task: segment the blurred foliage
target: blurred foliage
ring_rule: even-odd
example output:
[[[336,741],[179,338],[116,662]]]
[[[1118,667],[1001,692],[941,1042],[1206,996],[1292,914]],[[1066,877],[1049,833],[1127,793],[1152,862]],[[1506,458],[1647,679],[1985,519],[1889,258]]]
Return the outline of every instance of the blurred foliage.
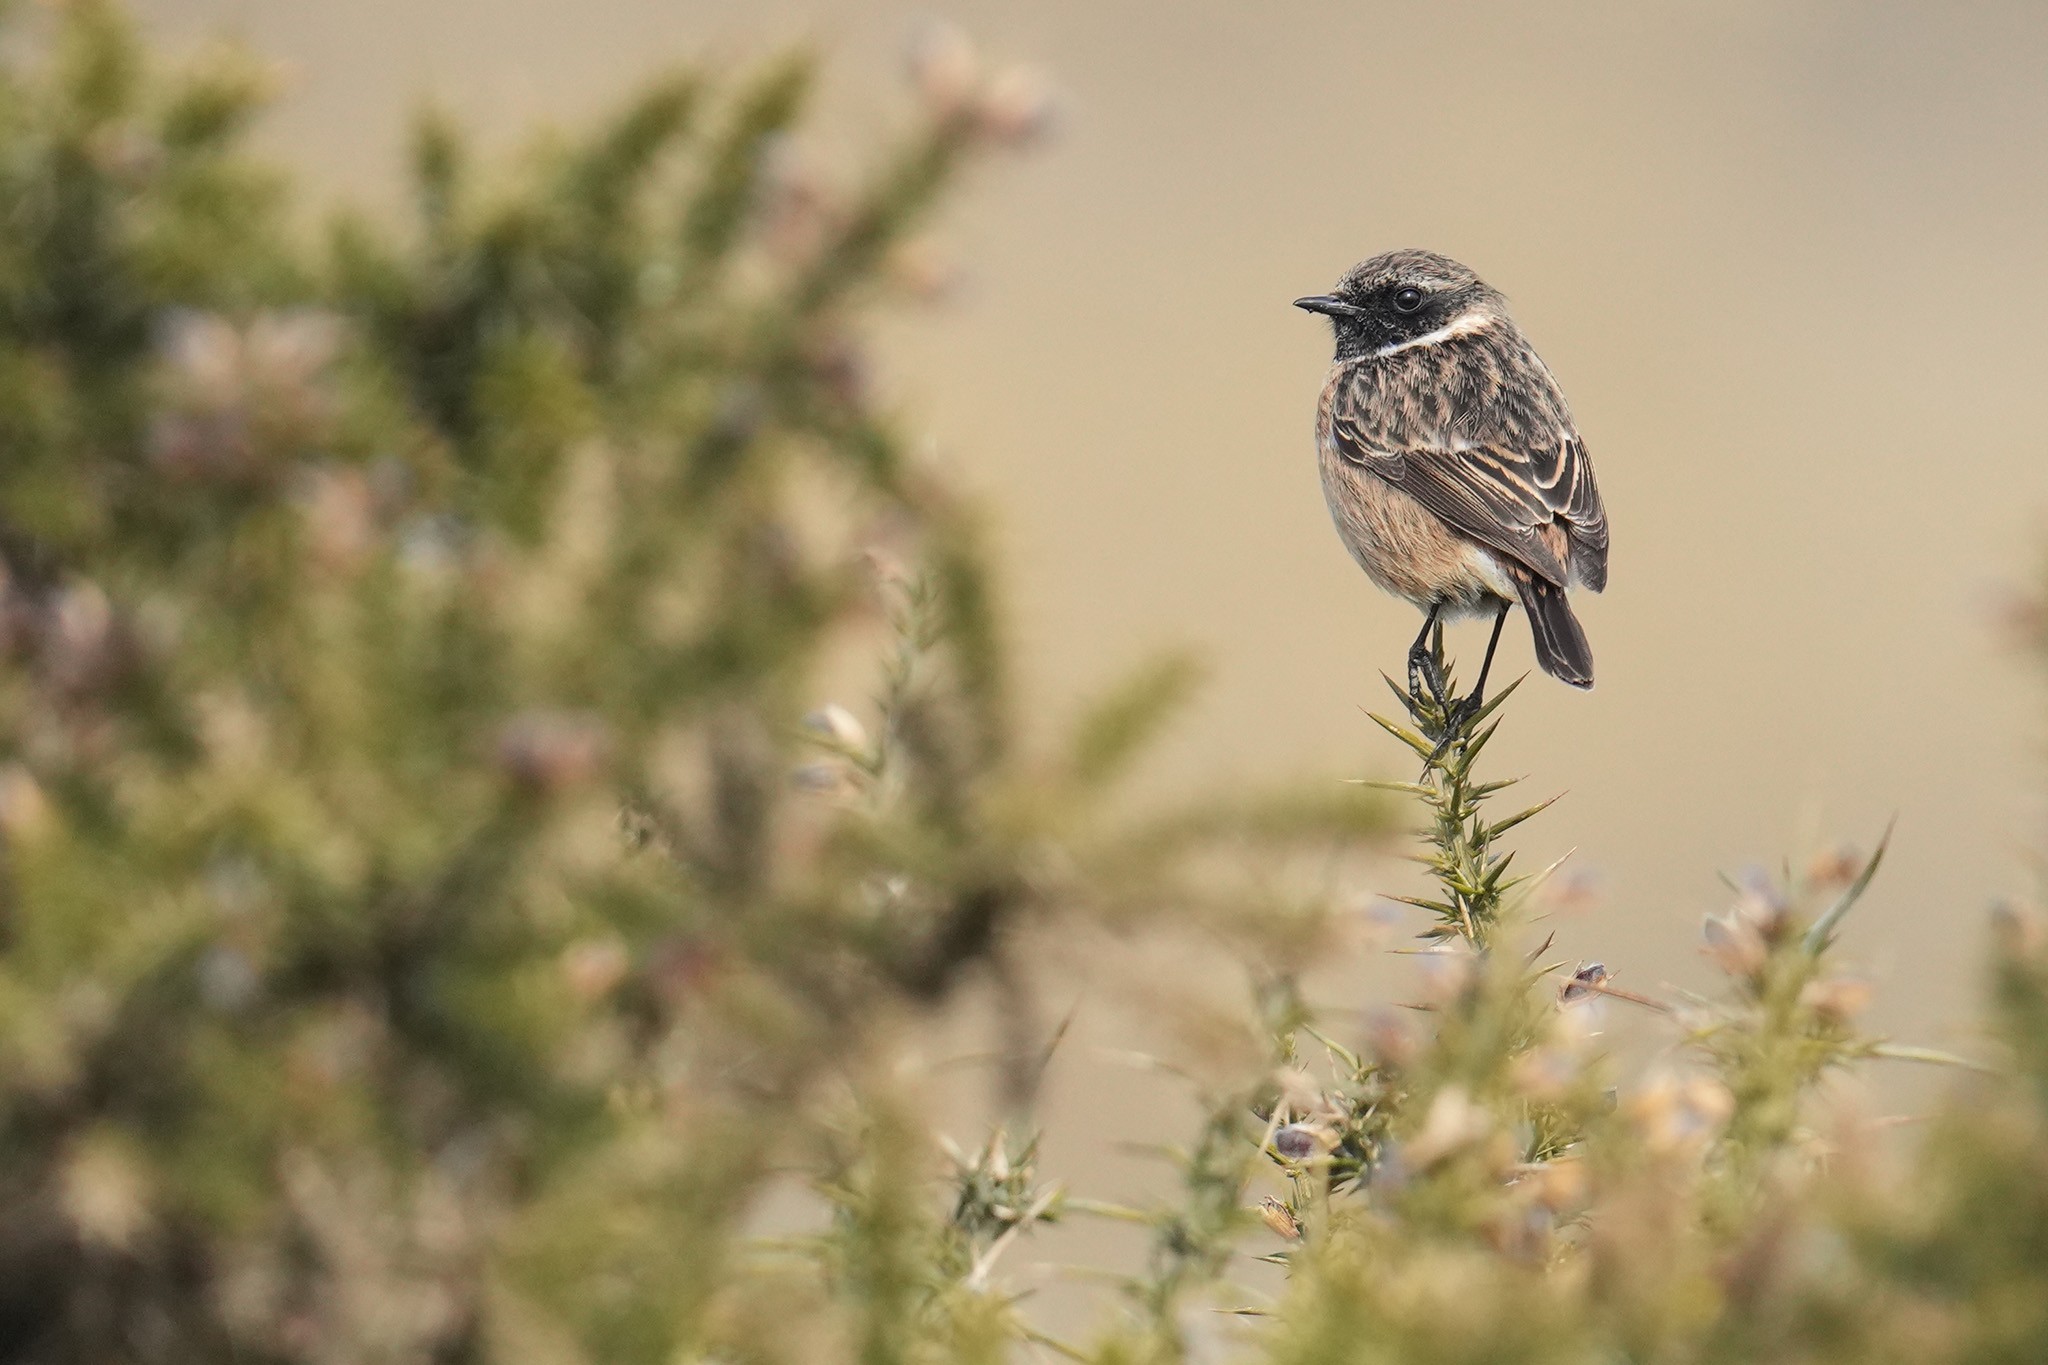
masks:
[[[0,1360],[968,1362],[1057,1357],[1104,1362],[2037,1362],[2048,1359],[2048,928],[2028,910],[2002,914],[1992,1004],[2000,1055],[1913,1136],[1889,1136],[1832,1097],[1830,1077],[1870,1058],[1960,1062],[1863,1032],[1864,986],[1832,965],[1836,940],[1881,857],[1826,853],[1801,870],[1741,880],[1704,942],[1728,982],[1720,998],[1657,1000],[1549,955],[1542,876],[1513,875],[1503,836],[1542,807],[1493,819],[1478,763],[1507,692],[1477,715],[1416,696],[1388,727],[1425,765],[1412,784],[1433,889],[1411,997],[1363,1019],[1321,1019],[1298,981],[1339,916],[1306,865],[1377,843],[1392,823],[1382,792],[1305,786],[1135,802],[1118,788],[1195,678],[1184,659],[1145,665],[1053,735],[1014,695],[998,596],[975,520],[871,391],[862,324],[943,276],[921,232],[959,171],[1033,139],[1048,113],[1028,72],[987,72],[957,35],[935,30],[914,53],[915,117],[855,184],[835,185],[802,159],[808,63],[662,79],[589,134],[544,138],[512,168],[481,165],[449,120],[420,120],[409,210],[309,234],[286,183],[237,147],[269,84],[260,65],[226,52],[168,70],[109,5],[71,2],[13,28],[0,101]],[[1019,935],[1043,923],[1200,926],[1253,968],[1243,1064],[1212,1069],[1173,1199],[1142,1209],[1071,1198],[1042,1163],[1028,1108],[1047,1057]],[[968,1149],[942,1142],[896,1068],[909,1025],[978,980],[1012,1020],[1000,1083],[1013,1120]],[[1003,1278],[1004,1256],[1042,1225],[1080,1216],[1132,1219],[1150,1238],[1113,1316],[1085,1341],[1055,1340]],[[1614,1038],[1659,1041],[1649,1069],[1624,1065]]]
[[[658,80],[588,136],[545,138],[511,171],[481,166],[447,119],[423,118],[413,144],[414,202],[398,223],[348,218],[311,244],[282,181],[235,147],[268,84],[259,65],[226,53],[166,72],[113,8],[85,2],[19,32],[0,97],[0,533],[6,571],[0,709],[0,1356],[45,1360],[668,1359],[798,1352],[902,1358],[931,1331],[965,1351],[995,1341],[996,1300],[967,1288],[1051,1201],[1013,1187],[1029,1146],[965,1164],[984,1184],[941,1234],[921,1204],[928,1140],[894,1119],[875,1064],[896,1021],[1005,962],[1012,924],[1037,915],[1194,904],[1221,894],[1187,862],[1232,827],[1263,847],[1354,841],[1383,822],[1356,797],[1197,801],[1139,818],[1102,800],[1186,686],[1184,664],[1146,668],[1037,759],[1019,743],[996,598],[972,517],[923,466],[871,394],[859,325],[866,311],[928,284],[916,234],[959,169],[1035,136],[1045,100],[1025,75],[985,72],[946,34],[919,56],[920,114],[862,182],[838,188],[805,166],[794,135],[811,83],[806,62]],[[782,1315],[785,1270],[741,1256],[752,1208],[794,1168],[844,1213],[805,1284],[818,1315]],[[874,706],[812,708],[829,663],[869,655]]]

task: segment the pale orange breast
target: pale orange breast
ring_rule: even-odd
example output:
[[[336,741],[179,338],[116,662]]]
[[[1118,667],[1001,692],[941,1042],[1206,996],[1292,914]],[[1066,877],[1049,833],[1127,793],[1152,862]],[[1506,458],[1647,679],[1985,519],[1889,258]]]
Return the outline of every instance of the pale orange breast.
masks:
[[[1496,598],[1514,598],[1514,586],[1492,552],[1454,530],[1412,497],[1341,458],[1328,442],[1319,442],[1322,486],[1339,535],[1356,561],[1379,587],[1424,608],[1441,601],[1453,612],[1486,610]]]

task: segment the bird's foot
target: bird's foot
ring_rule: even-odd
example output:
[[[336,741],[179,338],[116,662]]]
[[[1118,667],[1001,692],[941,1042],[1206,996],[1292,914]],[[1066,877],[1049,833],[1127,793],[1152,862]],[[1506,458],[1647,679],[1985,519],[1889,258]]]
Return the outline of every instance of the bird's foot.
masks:
[[[1408,660],[1409,696],[1418,706],[1424,701],[1426,684],[1428,697],[1441,712],[1449,706],[1445,679],[1438,661],[1434,654],[1422,651],[1411,652]]]
[[[1447,736],[1457,735],[1465,729],[1484,707],[1483,697],[1476,692],[1452,704],[1446,714],[1444,729]]]
[[[1466,728],[1484,707],[1483,696],[1475,693],[1445,706],[1441,737],[1425,760],[1424,776],[1439,764],[1455,740],[1459,739]]]

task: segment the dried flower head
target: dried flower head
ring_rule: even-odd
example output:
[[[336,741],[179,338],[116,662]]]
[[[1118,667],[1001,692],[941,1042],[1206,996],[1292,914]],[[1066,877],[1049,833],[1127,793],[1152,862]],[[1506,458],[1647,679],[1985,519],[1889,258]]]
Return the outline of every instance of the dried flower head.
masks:
[[[1761,973],[1768,959],[1768,946],[1750,918],[1731,913],[1720,915],[1708,915],[1703,922],[1704,953],[1721,971],[1738,978],[1753,979]]]
[[[1269,1230],[1287,1241],[1300,1241],[1303,1236],[1303,1228],[1299,1219],[1282,1201],[1270,1196],[1262,1197],[1256,1208],[1261,1220]]]

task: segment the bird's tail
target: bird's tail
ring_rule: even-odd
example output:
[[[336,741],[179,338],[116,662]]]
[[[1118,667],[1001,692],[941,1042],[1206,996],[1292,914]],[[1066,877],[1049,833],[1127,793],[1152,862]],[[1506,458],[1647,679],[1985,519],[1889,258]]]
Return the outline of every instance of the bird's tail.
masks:
[[[1571,608],[1564,589],[1529,574],[1516,574],[1520,600],[1530,621],[1537,661],[1545,672],[1570,685],[1581,688],[1593,687],[1593,663],[1589,643]]]

